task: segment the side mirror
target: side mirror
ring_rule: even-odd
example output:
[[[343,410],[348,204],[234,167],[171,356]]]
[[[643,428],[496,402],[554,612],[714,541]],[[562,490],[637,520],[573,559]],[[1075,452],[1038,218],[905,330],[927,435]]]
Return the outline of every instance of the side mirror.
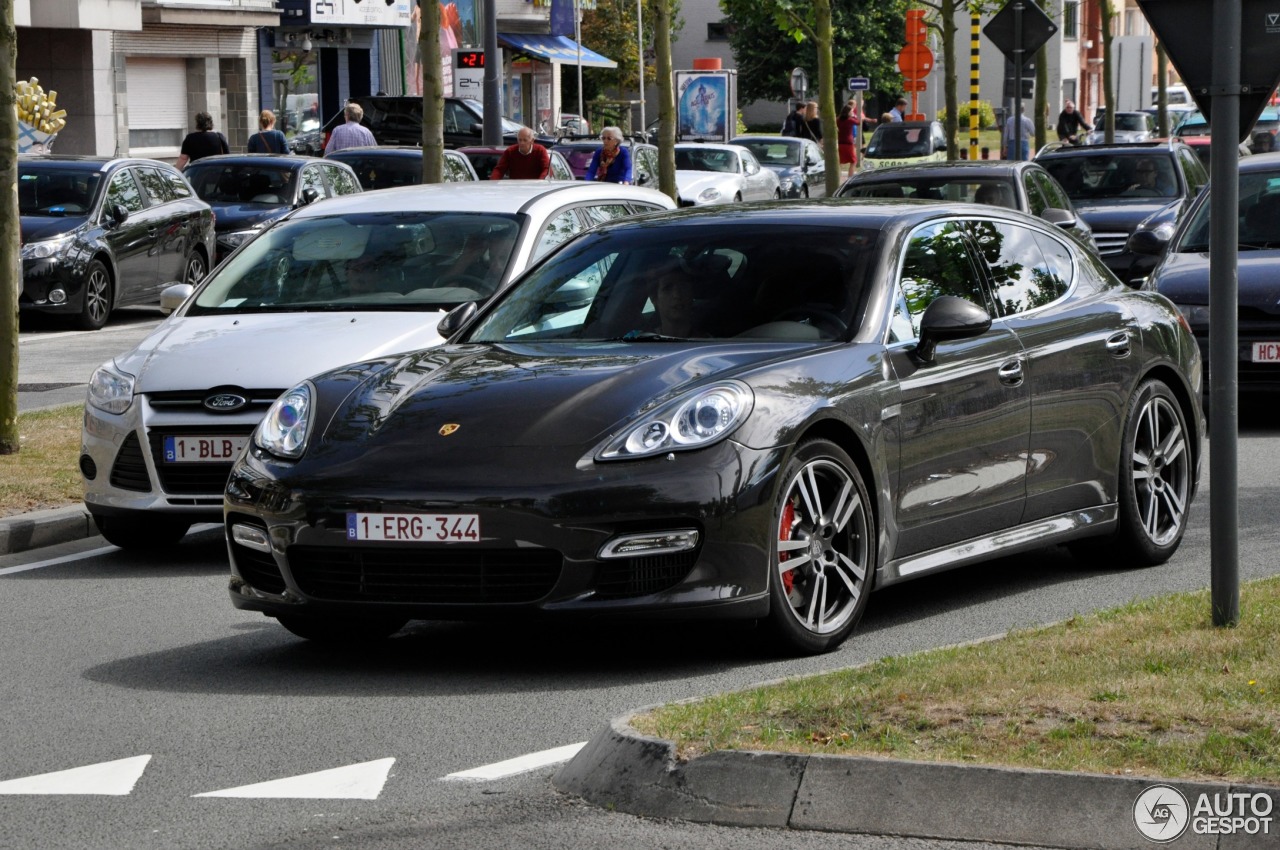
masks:
[[[1126,247],[1131,253],[1146,255],[1157,255],[1162,254],[1169,242],[1169,236],[1164,232],[1167,228],[1159,227],[1152,230],[1140,230],[1133,233],[1130,237]]]
[[[470,133],[478,135],[483,135],[483,123],[474,123],[470,125]]]
[[[1078,223],[1077,217],[1070,211],[1058,208],[1046,207],[1042,212],[1040,217],[1045,221],[1065,229],[1070,229],[1076,227]]]
[[[191,295],[194,291],[194,286],[186,283],[174,283],[169,285],[160,293],[160,310],[167,315],[179,308]]]
[[[114,222],[118,225],[124,223],[127,219],[129,215],[128,209],[121,204],[117,203],[112,203],[109,208],[109,213]]]
[[[307,187],[302,190],[301,196],[303,205],[308,205],[315,202],[321,198],[320,191],[313,187]]]
[[[922,363],[933,363],[938,342],[974,337],[986,332],[990,328],[992,320],[985,310],[970,301],[954,296],[940,296],[929,305],[921,319],[920,338],[914,354]]]
[[[447,340],[459,331],[470,319],[476,315],[478,308],[475,302],[466,302],[450,310],[440,321],[437,326],[438,333]]]

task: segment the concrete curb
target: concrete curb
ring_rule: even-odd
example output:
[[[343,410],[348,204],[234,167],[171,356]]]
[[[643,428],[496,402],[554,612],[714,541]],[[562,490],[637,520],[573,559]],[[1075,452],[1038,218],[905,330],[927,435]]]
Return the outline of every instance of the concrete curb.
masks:
[[[98,534],[97,529],[83,504],[63,508],[30,512],[7,517],[0,517],[0,555],[19,553],[29,550],[87,538]]]
[[[905,761],[859,757],[735,751],[718,751],[680,764],[672,742],[639,734],[629,721],[652,706],[611,720],[552,780],[560,790],[599,805],[638,815],[742,826],[758,826],[952,840],[969,840],[1068,848],[1072,850],[1127,850],[1152,846],[1134,824],[1135,801],[1151,785],[1169,785],[1181,792],[1193,809],[1201,794],[1260,793],[1271,797],[1273,818],[1280,821],[1280,789],[1219,783]],[[1237,850],[1280,845],[1280,828],[1273,821],[1270,834],[1210,835],[1187,830],[1175,843],[1180,850]]]

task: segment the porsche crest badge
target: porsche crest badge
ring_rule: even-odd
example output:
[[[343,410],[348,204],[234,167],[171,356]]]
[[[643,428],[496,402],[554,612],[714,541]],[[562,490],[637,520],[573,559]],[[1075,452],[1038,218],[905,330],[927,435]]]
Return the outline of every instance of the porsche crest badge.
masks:
[[[456,432],[460,427],[460,425],[455,423],[448,423],[441,427],[438,432],[442,436],[449,436]]]

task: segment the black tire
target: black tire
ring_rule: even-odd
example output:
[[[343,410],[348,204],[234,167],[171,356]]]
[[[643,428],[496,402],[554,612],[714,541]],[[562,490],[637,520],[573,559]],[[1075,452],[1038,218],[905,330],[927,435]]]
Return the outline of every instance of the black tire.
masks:
[[[188,521],[173,518],[108,516],[104,517],[95,515],[93,519],[101,535],[111,544],[126,550],[156,550],[176,545],[185,535],[192,524]]]
[[[385,617],[351,618],[280,615],[276,618],[282,626],[296,636],[322,644],[333,645],[370,643],[384,640],[397,632],[408,622],[407,618]]]
[[[183,282],[193,286],[199,283],[208,272],[208,267],[203,254],[197,249],[193,249],[187,258],[184,267],[184,273]]]
[[[1130,401],[1122,441],[1118,486],[1118,523],[1114,534],[1107,538],[1082,541],[1071,549],[1078,555],[1094,557],[1103,553],[1119,567],[1145,567],[1165,563],[1178,549],[1186,530],[1194,464],[1185,418],[1177,399],[1163,382],[1153,379],[1143,383]]]
[[[780,200],[782,197],[782,193],[780,189],[776,189],[774,196],[774,200]]]
[[[75,326],[85,330],[98,330],[108,322],[113,302],[113,289],[109,273],[105,265],[99,260],[94,259],[89,262],[84,275],[84,300],[80,312],[75,319]]]
[[[872,504],[858,468],[837,444],[821,439],[802,443],[784,469],[772,517],[769,591],[771,604],[769,622],[775,637],[788,649],[806,655],[834,650],[852,631],[864,612],[873,580],[877,541]]]

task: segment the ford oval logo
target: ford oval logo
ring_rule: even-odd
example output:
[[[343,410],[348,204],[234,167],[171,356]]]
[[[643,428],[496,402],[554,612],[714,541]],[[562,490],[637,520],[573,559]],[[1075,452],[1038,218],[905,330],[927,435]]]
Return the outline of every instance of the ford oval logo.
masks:
[[[236,411],[248,404],[248,400],[243,396],[232,393],[218,393],[206,397],[203,403],[204,407],[214,412],[227,413]]]

